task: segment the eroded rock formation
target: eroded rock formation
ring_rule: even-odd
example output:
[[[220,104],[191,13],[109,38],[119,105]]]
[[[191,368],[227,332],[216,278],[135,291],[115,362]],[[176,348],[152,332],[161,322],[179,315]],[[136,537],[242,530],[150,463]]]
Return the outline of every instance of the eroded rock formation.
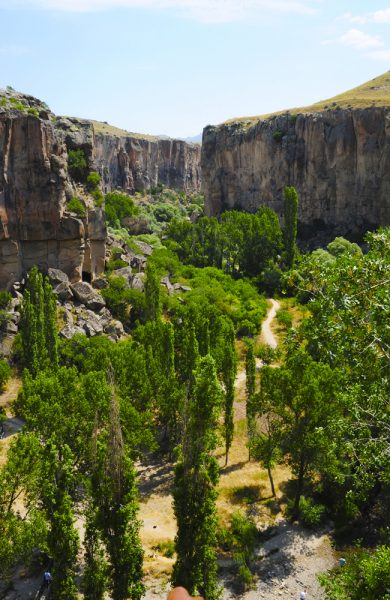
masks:
[[[14,281],[19,281],[34,264],[45,272],[51,267],[63,270],[72,282],[81,281],[84,272],[87,279],[93,280],[104,270],[106,230],[103,209],[95,205],[93,198],[70,178],[68,167],[68,151],[82,148],[88,163],[88,169],[101,172],[103,192],[118,188],[130,193],[139,190],[146,190],[160,183],[184,191],[197,191],[200,187],[200,146],[177,140],[151,138],[123,133],[118,134],[99,132],[91,121],[56,117],[45,104],[34,98],[8,89],[0,91],[0,289],[9,288]],[[72,198],[81,196],[86,210],[82,218],[68,210],[67,204]]]
[[[202,151],[202,183],[207,215],[216,215],[227,209],[240,209],[253,212],[264,204],[282,215],[284,185],[296,186],[300,197],[299,212],[299,230],[301,238],[311,238],[318,235],[330,238],[337,234],[357,237],[365,230],[390,223],[390,108],[379,107],[363,109],[326,110],[318,113],[276,116],[253,123],[235,122],[215,127],[210,126],[204,129]]]
[[[14,281],[19,279],[35,264],[45,271],[50,267],[58,268],[67,273],[72,281],[81,280],[83,270],[95,275],[104,268],[105,229],[102,209],[91,205],[86,207],[86,216],[82,220],[67,211],[67,202],[75,193],[67,169],[67,151],[62,139],[48,118],[40,118],[32,114],[26,114],[19,110],[0,112],[0,288],[9,287]]]

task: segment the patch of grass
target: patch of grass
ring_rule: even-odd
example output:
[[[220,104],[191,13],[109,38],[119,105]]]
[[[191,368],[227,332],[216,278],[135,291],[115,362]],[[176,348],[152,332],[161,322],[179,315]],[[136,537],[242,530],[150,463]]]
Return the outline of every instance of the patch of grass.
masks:
[[[323,100],[305,107],[290,109],[292,115],[294,115],[317,112],[321,112],[326,110],[353,109],[365,108],[373,106],[381,107],[379,106],[390,107],[390,71],[387,72],[361,85],[329,99]],[[243,128],[250,127],[259,121],[267,120],[275,116],[286,114],[286,110],[276,112],[258,116],[233,118],[223,123],[223,125],[231,125],[235,123],[240,123]]]
[[[168,541],[164,541],[160,542],[154,546],[153,545],[153,550],[157,551],[165,557],[168,558],[173,558],[175,554],[175,546],[174,541],[170,540],[166,540]]]
[[[252,504],[260,500],[260,486],[256,485],[245,485],[238,487],[232,488],[231,493],[231,498],[232,502],[236,503],[245,504]]]

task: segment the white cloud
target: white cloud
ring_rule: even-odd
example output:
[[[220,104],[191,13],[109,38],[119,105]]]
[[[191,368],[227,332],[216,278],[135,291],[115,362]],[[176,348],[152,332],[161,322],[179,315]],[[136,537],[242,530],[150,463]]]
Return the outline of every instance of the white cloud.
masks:
[[[380,61],[390,61],[390,49],[381,49],[383,50],[378,50],[367,53],[367,57]]]
[[[351,29],[340,37],[338,41],[343,45],[358,49],[378,48],[385,46],[379,36],[370,35],[360,30],[356,29]]]
[[[388,9],[379,10],[361,15],[354,15],[351,13],[347,13],[341,17],[347,20],[352,23],[364,24],[368,23],[372,23],[383,24],[390,23],[390,8],[386,8]]]
[[[27,7],[72,12],[88,12],[118,8],[132,8],[169,9],[179,11],[185,15],[207,23],[227,22],[244,19],[260,11],[268,11],[309,15],[315,14],[318,10],[312,6],[318,3],[318,0],[13,0],[12,7]],[[9,0],[0,0],[0,7],[9,7]]]

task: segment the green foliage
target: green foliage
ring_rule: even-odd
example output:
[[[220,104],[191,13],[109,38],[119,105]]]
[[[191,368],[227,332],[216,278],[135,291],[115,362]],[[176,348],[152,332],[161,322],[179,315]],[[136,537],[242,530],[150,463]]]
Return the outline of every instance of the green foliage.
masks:
[[[293,318],[291,314],[288,310],[281,309],[276,313],[276,317],[279,324],[286,329],[286,330],[291,329],[292,325]]]
[[[282,248],[282,236],[277,215],[270,209],[263,207],[254,215],[237,211],[228,211],[223,213],[220,224],[215,218],[201,217],[194,225],[187,221],[173,220],[167,229],[168,240],[165,244],[177,253],[181,261],[200,267],[212,266],[224,269],[227,273],[236,274],[240,271],[242,275],[255,276],[262,274],[276,260]]]
[[[177,557],[172,578],[174,585],[181,585],[187,588],[191,594],[199,593],[207,600],[216,600],[220,594],[217,582],[217,566],[215,550],[217,524],[215,503],[217,494],[215,487],[219,479],[218,464],[213,454],[217,444],[216,428],[222,402],[222,392],[217,381],[214,362],[210,355],[201,358],[195,373],[195,381],[187,403],[187,419],[178,462],[175,468],[175,478],[173,494],[174,500],[174,509],[178,526],[178,531],[175,541]]]
[[[2,290],[0,292],[0,310],[2,310],[6,309],[12,297],[10,293],[6,291]]]
[[[32,115],[36,117],[37,118],[39,118],[39,110],[37,108],[33,107],[29,107],[27,110],[27,113]]]
[[[321,584],[325,591],[325,595],[326,599],[347,600],[390,600],[390,548],[387,546],[380,546],[373,551],[359,549],[346,555],[346,564],[342,567],[335,568],[328,574],[321,575],[319,579]]]
[[[342,237],[337,237],[327,245],[327,249],[330,254],[336,258],[345,254],[347,254],[352,257],[356,257],[357,258],[362,257],[362,251],[360,247],[356,243],[352,243]]]
[[[164,556],[168,558],[173,558],[175,553],[175,545],[173,541],[169,540],[168,541],[164,541],[157,544],[153,549],[158,551]]]
[[[56,317],[56,301],[48,280],[43,281],[43,277],[36,267],[33,267],[29,273],[26,288],[23,295],[23,301],[21,311],[20,329],[22,344],[22,356],[23,366],[27,368],[34,377],[41,370],[49,367],[56,369],[58,365]]]
[[[88,175],[86,179],[86,184],[88,191],[92,192],[97,189],[101,181],[101,177],[100,176],[97,172],[93,171],[88,174]]]
[[[78,216],[83,218],[86,214],[86,208],[82,201],[78,198],[77,197],[73,197],[67,204],[67,208],[70,212],[74,212]]]
[[[145,315],[147,320],[155,320],[159,317],[160,313],[161,306],[160,301],[160,280],[156,271],[152,263],[148,262],[146,269],[145,292]]]
[[[84,151],[81,149],[72,150],[71,148],[68,153],[68,166],[69,172],[72,178],[81,183],[84,183],[86,180],[88,169],[88,165],[86,157]]]
[[[245,589],[249,589],[254,584],[254,578],[250,569],[250,564],[254,556],[255,546],[258,535],[257,529],[253,520],[238,512],[234,512],[231,518],[230,531],[232,539],[233,556],[238,566],[238,571],[239,577]]]
[[[272,134],[272,136],[275,141],[275,142],[280,143],[285,135],[285,134],[283,131],[277,130]]]
[[[303,524],[309,527],[315,527],[321,524],[324,518],[325,512],[325,508],[323,505],[315,503],[313,499],[301,496],[299,503],[299,509],[300,519]]]
[[[11,369],[8,363],[4,360],[0,360],[0,392],[3,391],[5,386],[11,375]]]
[[[135,216],[138,212],[135,206],[133,198],[124,193],[115,191],[105,195],[105,212],[107,224],[112,227],[117,227],[127,217]]]
[[[293,187],[284,187],[284,228],[283,230],[284,244],[286,256],[286,263],[288,268],[292,268],[294,264],[296,253],[297,222],[298,206],[298,195],[296,189]]]

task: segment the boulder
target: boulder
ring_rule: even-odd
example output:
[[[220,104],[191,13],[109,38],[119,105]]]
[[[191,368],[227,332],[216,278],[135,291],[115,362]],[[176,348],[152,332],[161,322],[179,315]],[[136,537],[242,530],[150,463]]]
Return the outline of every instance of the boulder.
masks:
[[[120,321],[116,320],[111,320],[109,324],[104,328],[104,332],[108,335],[113,337],[120,338],[120,337],[125,334],[123,325]]]
[[[131,266],[127,267],[125,267],[118,269],[114,270],[113,273],[116,276],[123,277],[126,281],[128,287],[131,287],[131,283],[133,278]]]
[[[169,296],[173,296],[174,292],[174,287],[170,281],[168,276],[164,276],[160,281],[161,284],[166,286]]]
[[[66,283],[64,284],[69,283],[69,280],[68,275],[59,269],[52,268],[48,268],[48,277],[52,285],[56,285]]]
[[[68,324],[60,331],[59,336],[66,339],[71,339],[74,335],[79,334],[86,335],[86,333],[84,329],[76,325],[72,325]]]
[[[136,245],[138,246],[143,253],[144,254],[147,256],[151,256],[153,252],[153,247],[148,244],[144,242],[139,240],[135,240]]]
[[[131,261],[130,264],[132,268],[139,270],[137,271],[141,271],[145,270],[147,262],[147,258],[145,256],[141,255],[135,255],[131,257]]]
[[[145,274],[143,273],[138,273],[134,275],[134,276],[131,283],[131,288],[134,289],[138,290],[142,292],[144,291],[145,285],[144,281],[145,279]]]
[[[60,301],[65,302],[72,299],[73,297],[73,293],[71,289],[71,287],[69,283],[64,281],[56,286],[53,291],[56,295]]]
[[[190,287],[179,283],[175,283],[174,286],[173,285],[175,291],[180,291],[187,292],[192,291],[192,288]]]
[[[97,279],[96,277],[92,283],[92,286],[96,289],[101,290],[99,289],[104,289],[108,287],[109,287],[109,282],[103,277],[98,277]]]
[[[78,282],[71,285],[71,288],[76,298],[80,303],[93,310],[98,310],[105,306],[105,301],[101,295],[95,291],[89,283],[85,282]]]

